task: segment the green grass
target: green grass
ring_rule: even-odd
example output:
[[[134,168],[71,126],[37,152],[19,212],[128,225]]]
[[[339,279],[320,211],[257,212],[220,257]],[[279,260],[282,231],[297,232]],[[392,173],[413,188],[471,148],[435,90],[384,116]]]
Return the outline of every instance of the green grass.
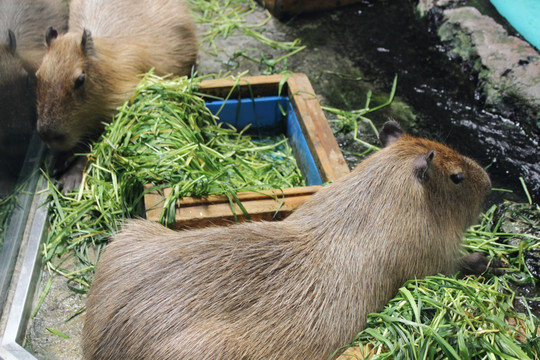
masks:
[[[197,79],[180,78],[168,79],[159,78],[149,73],[140,83],[131,101],[125,103],[119,110],[113,122],[107,126],[100,140],[93,144],[80,188],[71,194],[64,195],[50,182],[50,232],[44,248],[45,260],[49,268],[69,278],[75,291],[84,292],[88,288],[96,260],[107,237],[118,229],[124,219],[141,215],[141,203],[145,192],[167,188],[173,188],[163,205],[161,223],[174,224],[176,203],[181,197],[226,194],[232,204],[237,201],[236,192],[255,191],[303,186],[304,182],[287,139],[282,136],[256,139],[246,135],[244,130],[217,123],[216,118],[206,107],[203,98],[196,93]],[[74,255],[76,269],[69,272],[61,267],[53,265],[53,260],[66,254]],[[142,190],[145,184],[153,185],[150,190]]]
[[[470,228],[465,235],[465,249],[472,252],[480,250],[506,262],[505,274],[501,276],[486,275],[481,277],[471,276],[459,280],[453,277],[433,276],[408,281],[382,311],[369,316],[367,326],[350,345],[354,346],[369,345],[375,353],[373,359],[540,359],[540,341],[537,334],[540,324],[540,320],[529,312],[519,314],[514,307],[514,302],[520,299],[522,304],[532,301],[540,302],[540,298],[534,294],[529,298],[516,299],[515,287],[524,283],[535,284],[537,280],[530,273],[524,261],[526,253],[540,247],[540,237],[537,230],[540,224],[540,210],[534,205],[505,203],[499,206],[493,205],[482,217],[482,222]],[[501,227],[513,227],[520,226],[520,233],[509,232]],[[520,241],[518,246],[510,245],[509,241],[516,238]],[[531,217],[522,217],[523,213],[528,213]]]
[[[17,190],[3,197],[0,197],[0,253],[4,242],[5,233],[9,224],[9,221],[11,217],[11,214],[15,208],[16,204],[17,196],[18,191]]]
[[[273,74],[287,71],[287,62],[288,58],[304,50],[305,46],[301,45],[299,39],[292,41],[276,41],[264,35],[265,26],[273,17],[266,11],[266,18],[259,22],[249,22],[250,15],[254,13],[257,6],[254,0],[187,0],[197,23],[205,28],[200,36],[201,43],[207,45],[200,48],[208,56],[216,56],[223,50],[218,46],[219,39],[226,39],[232,36],[243,36],[250,37],[268,48],[262,50],[246,49],[237,49],[223,65],[231,71],[238,70],[238,59],[242,58],[257,64],[262,74]],[[277,56],[275,51],[269,49],[277,50]],[[213,74],[219,76],[223,74]]]

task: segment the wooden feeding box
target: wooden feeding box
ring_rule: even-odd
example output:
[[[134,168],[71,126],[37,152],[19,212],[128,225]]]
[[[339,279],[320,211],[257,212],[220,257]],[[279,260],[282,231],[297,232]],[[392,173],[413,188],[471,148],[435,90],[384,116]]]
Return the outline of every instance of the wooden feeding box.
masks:
[[[307,186],[256,192],[245,192],[236,194],[252,220],[263,220],[282,219],[303,203],[326,182],[334,180],[350,172],[307,77],[303,74],[291,74],[285,77],[280,75],[245,77],[238,81],[231,79],[209,80],[201,82],[197,92],[208,95],[207,107],[215,114],[220,108],[219,119],[241,129],[251,122],[250,130],[270,135],[285,134],[292,148],[299,167]],[[209,196],[201,198],[185,197],[176,203],[176,228],[192,228],[213,225],[221,225],[233,222],[234,216],[227,196]],[[162,211],[164,201],[171,189],[148,192],[144,199],[147,219],[158,221]],[[240,220],[245,220],[238,206],[234,204],[236,214]],[[217,98],[225,98],[231,93],[227,102],[211,100]]]
[[[304,13],[327,10],[360,2],[360,0],[256,0],[262,5],[270,11],[276,18],[285,18]]]

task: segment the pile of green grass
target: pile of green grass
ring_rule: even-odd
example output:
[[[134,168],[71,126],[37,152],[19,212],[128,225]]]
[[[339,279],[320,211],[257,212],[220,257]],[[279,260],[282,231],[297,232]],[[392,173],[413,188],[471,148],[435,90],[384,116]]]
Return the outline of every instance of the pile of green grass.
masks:
[[[217,123],[216,118],[206,107],[203,98],[196,93],[196,80],[185,78],[163,79],[149,73],[143,78],[131,100],[121,107],[113,122],[107,126],[100,140],[93,145],[80,189],[74,193],[63,195],[51,182],[50,231],[44,250],[46,261],[50,269],[61,273],[76,283],[75,290],[85,291],[89,285],[95,262],[107,237],[119,228],[123,219],[141,215],[141,204],[144,194],[143,185],[149,184],[153,186],[145,192],[167,188],[173,188],[163,205],[162,222],[166,224],[174,223],[176,203],[180,197],[226,194],[231,203],[236,203],[242,208],[236,196],[237,192],[284,188],[302,186],[304,182],[286,137],[255,139],[246,135],[243,130]],[[70,272],[52,264],[52,260],[67,253],[74,254],[76,261],[76,270]]]
[[[506,260],[505,275],[499,276],[486,275],[482,277],[470,276],[459,280],[454,277],[434,276],[408,281],[382,311],[369,316],[367,326],[349,346],[368,346],[374,353],[372,359],[540,359],[540,339],[537,335],[540,330],[540,320],[532,314],[527,306],[528,301],[539,301],[538,297],[516,299],[515,288],[520,284],[536,282],[525,262],[525,254],[540,247],[540,237],[536,229],[540,224],[530,224],[530,231],[526,230],[520,233],[510,233],[501,229],[502,222],[515,214],[511,206],[504,205],[500,206],[494,205],[484,214],[481,224],[473,226],[465,233],[465,248],[469,251],[483,251],[496,258]],[[540,220],[540,211],[535,205],[527,205],[528,211]],[[519,300],[527,309],[527,313],[519,313],[514,306],[514,302]],[[518,238],[520,246],[510,245],[507,241]],[[519,215],[511,221],[531,221]]]

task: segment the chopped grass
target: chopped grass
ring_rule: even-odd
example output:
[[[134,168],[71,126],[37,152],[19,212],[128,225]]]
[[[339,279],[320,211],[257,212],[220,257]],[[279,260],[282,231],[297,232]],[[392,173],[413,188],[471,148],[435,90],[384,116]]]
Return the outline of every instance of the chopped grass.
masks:
[[[0,197],[0,252],[3,245],[5,233],[11,217],[12,212],[16,205],[16,197],[17,199],[16,191],[4,197]]]
[[[540,223],[540,210],[531,204],[529,210],[539,222],[529,227],[530,231],[523,228],[521,233],[512,233],[501,229],[515,214],[514,205],[504,204],[499,207],[494,205],[483,215],[481,224],[471,227],[465,235],[465,248],[470,251],[484,251],[496,258],[505,260],[507,264],[505,275],[480,277],[470,276],[463,279],[440,276],[433,276],[408,281],[382,311],[369,316],[367,326],[350,345],[355,346],[367,346],[373,353],[372,359],[540,359],[540,320],[528,310],[525,314],[517,312],[514,307],[516,285],[525,282],[534,284],[537,280],[528,271],[524,259],[526,253],[540,246],[540,237],[535,229]],[[517,237],[521,239],[519,246],[509,245],[508,241]],[[529,300],[539,301],[538,294],[529,299],[520,299],[525,306]]]
[[[245,49],[234,52],[224,65],[231,70],[238,70],[238,58],[243,58],[259,65],[262,74],[273,74],[282,72],[287,70],[287,59],[305,49],[305,46],[301,45],[299,39],[292,41],[278,41],[271,39],[263,34],[265,25],[273,18],[266,10],[266,18],[259,22],[255,23],[250,22],[250,17],[255,11],[258,5],[252,0],[188,0],[189,5],[196,22],[206,28],[200,35],[201,43],[207,45],[200,48],[209,55],[216,57],[222,51],[215,40],[240,35],[250,37],[271,49],[277,50],[277,56],[275,51],[265,53],[250,51]]]
[[[206,108],[204,100],[196,92],[197,80],[185,78],[163,79],[148,73],[140,83],[131,101],[124,104],[99,141],[93,145],[80,189],[72,194],[64,195],[51,184],[50,229],[44,252],[49,268],[71,279],[75,289],[83,290],[88,287],[95,262],[107,237],[118,229],[123,219],[141,215],[141,204],[144,194],[143,185],[148,184],[154,185],[149,191],[166,187],[173,189],[163,205],[162,222],[168,224],[174,223],[176,201],[181,197],[226,194],[232,202],[236,201],[236,192],[303,186],[304,182],[286,138],[282,136],[271,138],[254,139],[226,124],[218,124],[214,115]],[[53,259],[68,252],[74,255],[77,266],[69,272],[51,264]]]
[[[379,150],[380,148],[359,138],[359,122],[366,124],[378,138],[378,131],[371,120],[367,116],[372,113],[389,105],[393,102],[397,86],[397,76],[395,76],[392,85],[392,87],[387,100],[383,103],[374,107],[371,107],[371,90],[366,95],[366,101],[364,107],[360,109],[348,111],[327,106],[322,106],[323,110],[335,115],[336,115],[336,119],[329,121],[334,123],[335,127],[334,133],[347,133],[351,131],[353,140],[359,143],[367,149],[364,152],[354,155],[362,158],[373,151]]]

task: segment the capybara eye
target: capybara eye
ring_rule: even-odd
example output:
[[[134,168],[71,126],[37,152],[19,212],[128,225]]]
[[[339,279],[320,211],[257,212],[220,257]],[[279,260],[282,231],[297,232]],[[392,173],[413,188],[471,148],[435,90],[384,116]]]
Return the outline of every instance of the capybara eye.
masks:
[[[84,83],[85,79],[85,74],[83,71],[77,78],[75,81],[74,88],[77,89],[81,87]]]
[[[462,182],[465,178],[465,177],[463,173],[456,173],[458,174],[454,174],[450,175],[451,180],[456,184],[458,184]]]

